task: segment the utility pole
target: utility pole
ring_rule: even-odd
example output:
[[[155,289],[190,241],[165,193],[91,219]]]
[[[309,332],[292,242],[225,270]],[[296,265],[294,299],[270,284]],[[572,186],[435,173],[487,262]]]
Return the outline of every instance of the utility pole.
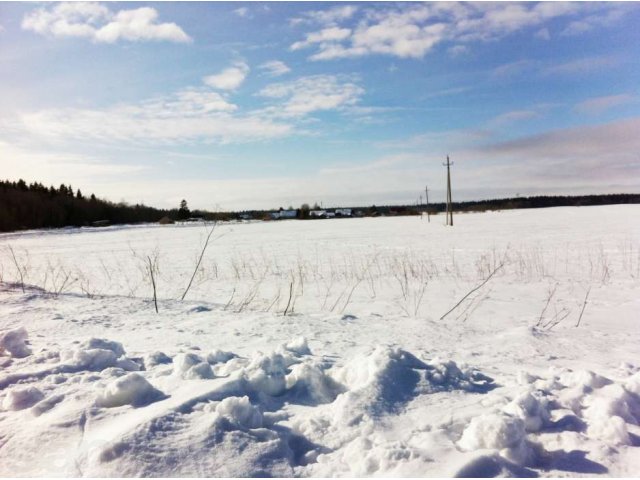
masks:
[[[447,166],[447,187],[446,210],[446,225],[453,226],[452,198],[451,190],[451,186],[450,167],[452,164],[449,159],[449,157],[447,154],[447,163],[442,165]]]
[[[428,222],[430,222],[429,203],[428,192],[428,186],[426,186],[425,189],[426,206],[426,210],[427,214]]]

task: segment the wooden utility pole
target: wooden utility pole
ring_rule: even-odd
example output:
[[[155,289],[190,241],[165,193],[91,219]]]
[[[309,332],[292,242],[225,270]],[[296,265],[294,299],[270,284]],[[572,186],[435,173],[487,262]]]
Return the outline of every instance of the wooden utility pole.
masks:
[[[425,189],[426,206],[426,210],[427,214],[428,222],[430,222],[429,203],[428,192],[428,186],[426,186]]]
[[[447,154],[447,163],[442,165],[447,166],[447,186],[446,209],[446,225],[453,226],[452,198],[451,187],[450,167],[452,164],[449,159],[449,157]]]

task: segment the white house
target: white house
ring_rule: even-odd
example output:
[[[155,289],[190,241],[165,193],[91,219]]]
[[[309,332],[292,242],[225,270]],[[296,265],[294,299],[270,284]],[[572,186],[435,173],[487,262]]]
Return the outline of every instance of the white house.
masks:
[[[336,209],[335,212],[335,216],[338,217],[351,217],[352,215],[352,209],[348,208],[344,208],[342,209]]]

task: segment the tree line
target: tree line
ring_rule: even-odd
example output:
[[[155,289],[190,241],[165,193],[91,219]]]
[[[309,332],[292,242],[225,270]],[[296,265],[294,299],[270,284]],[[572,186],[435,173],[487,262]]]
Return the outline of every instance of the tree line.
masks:
[[[154,222],[166,217],[178,219],[178,210],[164,210],[137,204],[115,203],[97,198],[93,193],[86,196],[78,189],[74,191],[73,186],[62,184],[58,187],[52,186],[48,187],[38,182],[28,184],[22,178],[16,182],[0,181],[0,232],[28,229],[89,226],[96,222],[106,221],[111,224]]]
[[[74,190],[71,185],[62,184],[58,187],[52,186],[48,187],[38,182],[28,184],[21,179],[15,182],[9,181],[0,181],[0,232],[30,229],[90,226],[96,224],[119,224],[157,222],[163,219],[171,221],[197,217],[207,220],[232,220],[239,217],[241,213],[229,212],[212,212],[200,210],[189,210],[186,200],[182,200],[178,208],[172,209],[160,209],[140,204],[130,205],[124,202],[116,203],[96,197],[93,193],[87,196],[82,193],[80,189]],[[528,208],[541,208],[559,206],[579,206],[640,203],[640,194],[609,194],[601,195],[518,197],[514,198],[459,202],[454,202],[453,207],[455,211],[477,211]],[[426,206],[407,205],[385,206],[351,207],[362,216],[393,215],[415,215],[425,210]],[[267,217],[269,211],[260,210],[242,211],[257,219]],[[429,204],[429,210],[433,213],[444,211],[445,203]],[[298,218],[308,218],[310,207],[306,203],[299,210]]]

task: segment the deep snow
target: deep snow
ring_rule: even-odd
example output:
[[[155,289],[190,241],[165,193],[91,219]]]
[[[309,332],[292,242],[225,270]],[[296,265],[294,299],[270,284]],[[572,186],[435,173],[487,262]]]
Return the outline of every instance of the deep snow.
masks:
[[[185,300],[180,301],[206,232],[202,226],[157,226],[0,235],[0,476],[56,476],[638,476],[640,472],[640,327],[640,205],[532,210],[459,215],[453,228],[442,226],[443,217],[362,219],[217,225],[214,241]],[[153,308],[147,266],[149,257],[157,267],[159,314]],[[493,273],[492,277],[447,316],[442,316]]]

